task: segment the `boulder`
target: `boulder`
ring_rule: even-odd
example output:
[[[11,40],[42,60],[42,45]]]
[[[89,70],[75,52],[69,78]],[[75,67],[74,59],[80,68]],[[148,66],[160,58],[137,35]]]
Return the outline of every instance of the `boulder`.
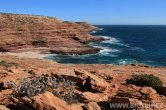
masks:
[[[104,79],[100,78],[97,76],[87,72],[83,72],[76,70],[75,69],[75,73],[77,76],[78,77],[84,80],[85,80],[84,87],[85,89],[97,92],[103,92],[107,89],[108,85],[108,84]]]
[[[101,92],[105,91],[107,87],[107,83],[105,82],[101,79],[95,76],[91,77],[93,76],[91,76],[87,78],[85,86],[86,84],[87,87],[91,87],[89,88],[96,92]]]
[[[143,87],[140,91],[141,95],[142,93],[142,98],[146,100],[155,100],[156,99],[156,95],[157,93],[153,88],[149,87]]]
[[[32,97],[32,99],[29,99],[25,98],[24,97],[23,102],[33,107],[37,110],[70,110],[70,106],[69,105],[68,106],[66,102],[53,95],[51,92],[45,92],[45,93],[37,95],[37,96]]]
[[[95,102],[90,102],[84,106],[83,107],[84,110],[101,110],[101,109],[97,103]]]
[[[115,96],[116,97],[112,97],[111,100],[110,105],[113,105],[116,109],[117,107],[118,109],[118,104],[116,108],[116,105],[114,105],[119,103],[120,104],[128,105],[123,107],[132,106],[134,108],[142,107],[143,105],[142,101],[141,101],[137,99],[125,97],[121,97]],[[125,107],[124,109],[126,109]]]
[[[147,94],[151,94],[152,95],[157,93],[153,88],[149,87],[143,87],[140,91],[141,93],[146,95]]]
[[[79,97],[81,103],[82,102],[98,102],[107,101],[108,100],[108,96],[105,94],[96,93],[88,92],[82,92],[84,93],[80,94],[80,99]]]
[[[118,90],[117,95],[121,97],[126,97],[139,99],[141,96],[141,94],[139,92],[135,91],[119,91]]]
[[[100,93],[105,91],[109,84],[103,79],[98,77],[98,76],[92,74],[85,71],[81,72],[83,71],[75,70],[74,73],[75,71],[75,75],[56,75],[54,74],[55,77],[62,77],[66,79],[70,80],[74,82],[76,82],[76,83],[80,88],[80,86],[87,91],[100,92]]]
[[[141,87],[139,87],[132,85],[125,85],[121,86],[117,92],[117,96],[122,97],[127,97],[131,98],[140,99],[142,95],[139,91],[140,91]]]

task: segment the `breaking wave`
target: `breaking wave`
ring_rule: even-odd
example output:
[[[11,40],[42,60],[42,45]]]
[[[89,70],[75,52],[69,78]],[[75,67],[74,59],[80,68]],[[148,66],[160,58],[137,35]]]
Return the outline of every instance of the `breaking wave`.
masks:
[[[145,51],[145,50],[139,47],[134,47],[130,48],[130,50],[134,50],[141,51]]]
[[[96,29],[100,31],[104,29],[102,28],[98,28],[99,29]]]
[[[122,65],[131,64],[138,64],[138,61],[134,59],[120,59],[116,61],[116,64]]]
[[[122,46],[129,47],[129,45],[124,43],[122,43],[124,42],[120,40],[120,39],[112,37],[105,36],[101,36],[106,39],[106,40],[101,43],[106,44],[111,44],[118,45]]]
[[[93,34],[97,32],[98,31],[94,30],[90,32]]]

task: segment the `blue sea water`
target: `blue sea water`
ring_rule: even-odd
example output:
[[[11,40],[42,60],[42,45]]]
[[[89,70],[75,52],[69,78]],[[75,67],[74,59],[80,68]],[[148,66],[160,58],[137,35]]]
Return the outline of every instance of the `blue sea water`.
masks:
[[[101,36],[108,39],[108,40],[98,43],[90,43],[89,45],[96,47],[102,48],[102,50],[98,53],[90,55],[51,55],[45,58],[49,59],[54,60],[60,63],[64,63],[83,64],[144,64],[154,66],[166,66],[166,26],[155,26],[131,25],[98,25],[98,30],[90,32],[92,33],[90,34],[97,36]]]

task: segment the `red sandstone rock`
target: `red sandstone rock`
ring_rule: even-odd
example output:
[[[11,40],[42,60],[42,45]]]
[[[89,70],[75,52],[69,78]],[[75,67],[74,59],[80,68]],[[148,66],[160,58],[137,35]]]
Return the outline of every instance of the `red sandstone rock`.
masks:
[[[142,93],[146,95],[149,94],[153,95],[157,93],[153,88],[149,87],[144,87],[139,91]]]
[[[9,109],[3,105],[0,105],[0,110],[11,110]]]
[[[88,92],[82,92],[84,93],[80,94],[81,100],[80,98],[80,102],[98,102],[107,101],[108,99],[108,98],[107,94],[96,93]]]
[[[101,110],[101,109],[97,103],[95,102],[91,102],[89,103],[84,106],[84,110]]]
[[[165,108],[163,108],[163,110],[166,108],[165,106],[166,102],[166,97],[163,95],[161,96],[156,93],[153,89],[146,87],[140,87],[132,85],[128,85],[124,84],[125,80],[130,77],[133,73],[134,72],[140,72],[154,74],[159,77],[163,82],[164,86],[166,84],[165,75],[160,73],[165,73],[166,71],[165,67],[153,67],[149,68],[141,66],[137,66],[126,65],[122,66],[116,65],[97,65],[99,64],[91,65],[81,65],[67,64],[69,65],[55,63],[48,61],[41,60],[37,59],[19,58],[11,56],[6,55],[2,55],[0,60],[14,62],[18,64],[18,68],[16,68],[19,72],[13,71],[13,73],[7,74],[1,73],[0,76],[0,82],[14,81],[18,84],[20,83],[19,82],[25,78],[29,77],[30,74],[32,74],[31,78],[35,77],[32,75],[39,76],[45,74],[46,78],[49,75],[55,75],[61,76],[64,78],[72,80],[78,82],[84,82],[83,85],[76,85],[73,89],[83,96],[84,100],[82,100],[70,108],[67,104],[67,107],[69,107],[69,110],[82,110],[81,106],[86,104],[90,102],[97,102],[100,106],[102,109],[106,109],[107,110],[104,105],[106,104],[109,107],[108,110],[110,109],[110,100],[108,100],[113,98],[111,97],[116,97],[116,99],[122,99],[127,98],[128,101],[135,102],[140,101],[144,104],[149,103],[163,103]],[[24,99],[26,103],[34,107],[38,107],[39,108],[43,106],[46,106],[46,108],[52,108],[51,104],[52,105],[61,106],[63,105],[57,105],[47,100],[53,100],[54,103],[54,99],[59,102],[61,99],[54,98],[48,99],[45,95],[41,94],[37,96],[35,96],[39,98],[34,100]],[[15,101],[10,100],[12,95],[12,89],[8,89],[0,91],[0,102],[4,105],[8,105],[12,103],[16,104],[17,103],[22,103],[20,99],[13,100]],[[100,83],[100,81],[105,83],[104,84],[108,84],[107,88],[103,91],[99,93],[95,91],[95,90],[91,88],[91,85],[95,85],[89,81],[89,83],[86,82],[89,77],[90,77],[99,83],[98,86],[103,86],[103,84],[104,83]],[[113,77],[113,80],[109,82],[108,83],[104,77],[109,76]],[[10,69],[3,66],[0,66],[0,71],[6,71]],[[85,85],[87,84],[90,85],[90,89],[87,90]],[[38,104],[32,103],[32,101],[34,101],[37,100]],[[61,88],[65,93],[65,89]],[[85,87],[85,89],[82,89],[82,86]],[[109,95],[109,99],[107,99],[108,97]],[[30,70],[29,72],[27,71]],[[63,100],[62,103],[64,102]],[[40,103],[43,102],[45,103]],[[16,108],[18,107],[17,105]]]
[[[135,108],[144,106],[143,105],[143,104],[140,100],[126,97],[112,97],[111,100],[110,104],[111,102],[112,106],[114,104],[119,104],[117,103],[121,104],[125,104],[128,106],[125,107],[129,106],[127,107],[133,106]],[[125,109],[127,108],[122,108]],[[127,104],[128,104],[129,105],[127,105]],[[118,109],[118,106],[117,107]]]
[[[52,17],[38,16],[27,15],[11,14],[0,14],[0,51],[2,52],[13,51],[17,51],[20,49],[30,49],[32,50],[37,49],[42,52],[47,53],[69,54],[86,54],[95,53],[99,51],[101,49],[91,47],[87,45],[87,43],[92,42],[101,41],[105,39],[98,37],[94,37],[88,33],[92,30],[97,28],[86,23],[63,22],[63,21],[57,19]]]
[[[85,71],[86,72],[76,71],[75,69],[75,72],[78,78],[79,77],[82,79],[86,80],[84,85],[85,87],[85,88],[94,90],[94,91],[98,92],[102,92],[106,90],[109,85],[108,84],[106,81],[100,78],[95,75],[92,74]]]
[[[149,87],[144,87],[140,90],[140,94],[141,92],[143,94],[145,99],[154,100],[156,99],[156,93],[157,93],[153,88]]]
[[[62,100],[58,98],[51,93],[49,92],[45,92],[47,93],[40,94],[34,97],[30,100],[28,99],[24,99],[24,103],[26,103],[30,105],[36,109],[37,110],[70,110],[70,108],[65,101]]]

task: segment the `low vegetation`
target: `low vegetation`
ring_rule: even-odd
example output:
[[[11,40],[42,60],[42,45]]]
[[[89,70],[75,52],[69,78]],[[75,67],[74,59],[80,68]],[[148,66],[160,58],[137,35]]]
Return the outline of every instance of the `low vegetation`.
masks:
[[[67,80],[63,78],[59,77],[59,78],[52,76],[40,76],[32,79],[26,78],[28,79],[23,79],[19,85],[14,87],[13,91],[14,97],[18,98],[18,99],[25,96],[30,97],[34,96],[38,94],[43,93],[47,91],[49,91],[53,93],[56,96],[64,100],[70,104],[72,103],[76,103],[77,101],[76,96],[74,92],[74,89],[75,83],[69,80]]]
[[[152,87],[157,86],[162,86],[162,81],[157,77],[153,75],[142,74],[140,75],[132,75],[131,79],[127,79],[126,82],[128,84],[132,84],[143,87],[144,86]]]

